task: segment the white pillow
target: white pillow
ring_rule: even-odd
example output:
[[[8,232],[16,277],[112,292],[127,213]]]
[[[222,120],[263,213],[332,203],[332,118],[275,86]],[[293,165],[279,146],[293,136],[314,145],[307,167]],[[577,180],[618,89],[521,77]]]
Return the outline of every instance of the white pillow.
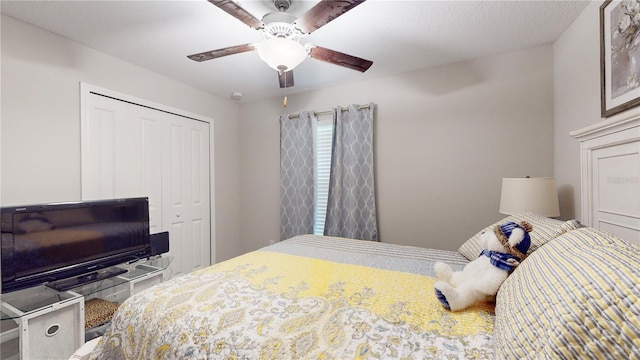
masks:
[[[533,229],[530,234],[531,244],[528,253],[529,254],[549,241],[568,231],[579,228],[580,224],[575,220],[563,221],[550,218],[528,211],[523,212],[509,216],[485,228],[464,243],[457,251],[470,260],[475,260],[481,252],[482,248],[479,243],[479,238],[481,233],[488,230],[492,230],[496,226],[509,221],[517,223],[521,221],[527,221],[532,225]]]

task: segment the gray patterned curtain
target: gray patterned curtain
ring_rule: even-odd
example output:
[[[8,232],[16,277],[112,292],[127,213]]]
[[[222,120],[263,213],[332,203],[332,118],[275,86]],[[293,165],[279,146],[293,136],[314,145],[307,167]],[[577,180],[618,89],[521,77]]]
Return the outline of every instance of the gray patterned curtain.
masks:
[[[334,132],[332,162],[329,185],[329,192],[325,226],[325,235],[378,241],[374,179],[373,146],[373,113],[374,105],[370,104],[368,108],[358,109],[357,105],[352,105],[345,111],[338,107],[334,115]]]
[[[281,202],[280,206],[281,224],[281,241],[297,235],[313,233],[314,215],[314,137],[314,129],[318,119],[312,112],[301,112],[299,118],[290,119],[286,114],[280,118],[280,131],[281,147],[280,151],[281,167]]]

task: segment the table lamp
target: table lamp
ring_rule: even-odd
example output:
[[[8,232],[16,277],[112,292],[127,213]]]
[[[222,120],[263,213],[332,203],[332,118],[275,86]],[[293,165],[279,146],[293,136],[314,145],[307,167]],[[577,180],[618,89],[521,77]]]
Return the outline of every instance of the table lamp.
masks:
[[[503,178],[499,213],[510,215],[527,210],[548,217],[557,217],[560,215],[558,198],[555,178],[547,177],[532,178],[530,177],[522,178]]]

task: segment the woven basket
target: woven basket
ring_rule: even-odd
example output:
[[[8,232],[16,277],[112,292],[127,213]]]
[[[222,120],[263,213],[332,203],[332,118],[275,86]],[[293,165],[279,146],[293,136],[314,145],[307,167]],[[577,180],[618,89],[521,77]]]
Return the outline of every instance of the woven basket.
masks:
[[[85,301],[85,329],[88,329],[104,323],[110,321],[113,316],[119,305],[118,303],[96,298]]]

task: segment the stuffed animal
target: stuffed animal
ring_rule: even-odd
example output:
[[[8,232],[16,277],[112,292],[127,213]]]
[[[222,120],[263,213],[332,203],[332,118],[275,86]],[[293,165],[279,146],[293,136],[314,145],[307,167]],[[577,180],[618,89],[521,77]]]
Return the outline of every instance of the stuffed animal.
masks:
[[[513,222],[507,222],[501,225],[496,225],[492,231],[486,231],[480,234],[480,244],[484,248],[479,257],[464,266],[463,271],[455,271],[447,264],[440,262],[435,262],[434,269],[438,280],[434,284],[436,296],[445,308],[452,311],[462,310],[478,302],[491,300],[496,294],[501,285],[507,277],[525,258],[530,245],[530,238],[529,233],[532,229],[531,223],[523,221],[517,224]]]

